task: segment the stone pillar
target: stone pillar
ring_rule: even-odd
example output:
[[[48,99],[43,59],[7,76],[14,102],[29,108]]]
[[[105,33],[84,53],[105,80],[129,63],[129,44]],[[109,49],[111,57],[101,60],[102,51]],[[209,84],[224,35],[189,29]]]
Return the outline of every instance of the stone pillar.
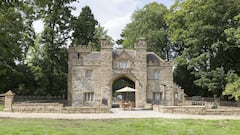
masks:
[[[2,111],[8,112],[12,112],[12,107],[15,94],[10,90],[4,94],[5,96],[4,103],[5,101],[4,106],[4,110]]]
[[[134,66],[135,64],[135,75],[137,80],[138,80],[135,87],[138,91],[136,93],[136,107],[139,108],[144,108],[146,104],[146,100],[147,96],[146,97],[147,80],[147,61],[146,54],[147,44],[144,38],[139,38],[137,42],[135,43],[134,47],[136,51],[135,61]]]
[[[108,106],[110,109],[112,105],[112,85],[111,87],[109,83],[112,77],[112,56],[113,44],[112,42],[107,40],[108,39],[102,39],[101,42],[101,72],[100,70],[101,74],[101,91],[98,91],[98,95],[101,95],[101,100],[103,104]]]

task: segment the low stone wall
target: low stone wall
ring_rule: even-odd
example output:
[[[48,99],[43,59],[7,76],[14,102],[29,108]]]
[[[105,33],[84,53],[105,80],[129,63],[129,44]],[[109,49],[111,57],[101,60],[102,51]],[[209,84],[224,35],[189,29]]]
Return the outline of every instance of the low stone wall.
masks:
[[[226,107],[226,108],[212,109],[208,109],[206,110],[206,114],[211,115],[240,115],[240,108],[234,108]]]
[[[206,107],[208,106],[164,106],[154,105],[153,108],[154,111],[156,111],[164,113],[181,114],[185,114],[202,115],[240,115],[240,108],[234,107],[222,107],[215,109],[211,109]]]
[[[33,113],[109,113],[110,111],[110,110],[107,106],[95,107],[64,107],[63,104],[57,103],[15,103],[14,105],[13,103],[12,111],[15,112]]]
[[[202,115],[206,114],[206,107],[204,106],[164,106],[154,105],[153,108],[154,111],[156,111],[164,113],[182,114],[191,114]]]
[[[111,110],[107,107],[101,107],[99,108],[95,107],[97,108],[89,107],[65,107],[63,113],[109,113],[110,111]]]
[[[13,104],[12,111],[15,112],[34,113],[62,113],[63,109],[63,104],[57,103],[19,103],[17,104]]]

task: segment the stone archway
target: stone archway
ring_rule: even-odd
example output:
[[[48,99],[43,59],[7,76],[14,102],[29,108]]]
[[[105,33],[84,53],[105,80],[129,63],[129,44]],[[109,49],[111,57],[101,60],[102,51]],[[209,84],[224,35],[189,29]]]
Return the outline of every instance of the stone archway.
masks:
[[[136,96],[135,92],[129,93],[116,93],[116,90],[118,90],[125,87],[136,88],[136,80],[135,78],[130,76],[127,74],[121,74],[123,75],[118,75],[112,78],[111,82],[110,80],[111,94],[111,98],[109,99],[112,99],[111,104],[113,108],[118,106],[120,99],[117,99],[117,96],[120,95],[122,96],[122,100],[132,100],[130,101],[135,102]]]

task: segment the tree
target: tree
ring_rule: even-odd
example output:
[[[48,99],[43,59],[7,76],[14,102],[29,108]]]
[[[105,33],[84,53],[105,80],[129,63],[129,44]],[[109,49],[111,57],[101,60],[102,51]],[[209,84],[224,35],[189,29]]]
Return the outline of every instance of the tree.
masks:
[[[94,16],[91,11],[90,7],[86,6],[84,7],[83,7],[81,12],[77,19],[75,21],[73,28],[74,32],[73,33],[73,45],[88,45],[89,42],[96,43],[97,41],[95,40],[98,40],[94,37],[95,29],[96,25],[98,24],[97,20],[94,19]]]
[[[100,42],[102,39],[106,39],[110,41],[112,40],[112,36],[111,38],[108,34],[107,36],[107,30],[99,24],[96,25],[98,26],[96,26],[93,39],[95,39],[94,41],[90,42],[89,43],[89,44],[92,48],[93,50],[98,51],[101,49]]]
[[[229,71],[227,75],[226,79],[228,82],[224,91],[223,90],[223,95],[230,95],[230,98],[234,98],[237,101],[239,101],[240,95],[240,77],[233,71]]]
[[[71,36],[70,32],[73,30],[71,28],[73,17],[71,14],[71,10],[73,9],[69,4],[76,0],[61,0],[63,1],[55,0],[44,1],[38,0],[40,1],[35,1],[40,9],[41,13],[41,17],[43,18],[44,24],[44,30],[41,36],[41,41],[40,43],[42,47],[43,51],[41,55],[42,56],[39,60],[40,71],[42,72],[41,79],[39,80],[43,80],[42,84],[40,85],[42,90],[43,90],[42,94],[61,95],[66,94],[67,90],[67,49],[66,47]]]
[[[210,95],[207,89],[204,89],[198,86],[194,85],[194,80],[195,82],[196,78],[191,72],[192,71],[187,69],[187,65],[183,64],[178,64],[176,68],[175,67],[173,75],[174,79],[175,84],[176,83],[184,89],[184,93],[188,96],[190,97],[193,96],[200,96],[198,95],[202,96],[206,96]]]
[[[164,16],[167,12],[167,8],[162,4],[159,4],[155,2],[154,2],[145,6],[141,9],[134,12],[132,16],[132,22],[127,25],[124,29],[122,35],[124,36],[123,39],[123,47],[126,48],[133,48],[133,46],[136,41],[139,37],[145,37],[147,41],[148,45],[148,51],[152,51],[164,58],[170,59],[169,53],[170,55],[170,44],[168,38],[167,26],[165,22]]]
[[[172,40],[176,42],[182,42],[184,46],[181,47],[185,49],[180,49],[180,56],[177,60],[177,63],[183,63],[187,65],[187,68],[196,78],[195,82],[194,80],[195,85],[202,87],[203,89],[207,89],[213,93],[219,96],[222,92],[224,88],[226,82],[223,77],[225,76],[226,72],[232,69],[236,69],[239,64],[235,64],[240,60],[237,60],[239,50],[238,48],[232,49],[228,49],[233,42],[229,42],[227,39],[226,32],[230,28],[236,28],[236,25],[229,22],[229,20],[233,20],[235,16],[239,15],[240,10],[239,1],[231,0],[223,0],[219,1],[211,0],[206,1],[188,0],[181,1],[179,0],[171,8],[167,16],[166,17],[169,28],[169,30]],[[234,56],[231,54],[237,54]],[[220,85],[224,85],[220,87]]]
[[[6,90],[11,89],[17,92],[21,86],[26,85],[27,80],[24,80],[31,76],[26,68],[25,61],[26,55],[28,48],[32,45],[35,35],[33,28],[31,27],[33,22],[34,16],[33,6],[31,2],[26,0],[25,2],[18,1],[1,2],[0,5],[0,62],[0,78],[1,82],[0,87],[1,92],[5,92]]]

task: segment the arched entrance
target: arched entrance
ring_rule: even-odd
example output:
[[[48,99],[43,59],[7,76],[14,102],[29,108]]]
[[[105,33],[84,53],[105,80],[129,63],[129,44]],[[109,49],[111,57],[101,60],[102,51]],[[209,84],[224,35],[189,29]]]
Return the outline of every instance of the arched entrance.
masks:
[[[124,101],[125,102],[130,101],[135,103],[135,92],[120,92],[122,93],[115,92],[118,90],[125,87],[129,87],[135,89],[135,82],[129,78],[125,76],[122,76],[118,78],[113,81],[112,86],[112,107],[114,108],[119,107],[119,103],[120,101]]]

